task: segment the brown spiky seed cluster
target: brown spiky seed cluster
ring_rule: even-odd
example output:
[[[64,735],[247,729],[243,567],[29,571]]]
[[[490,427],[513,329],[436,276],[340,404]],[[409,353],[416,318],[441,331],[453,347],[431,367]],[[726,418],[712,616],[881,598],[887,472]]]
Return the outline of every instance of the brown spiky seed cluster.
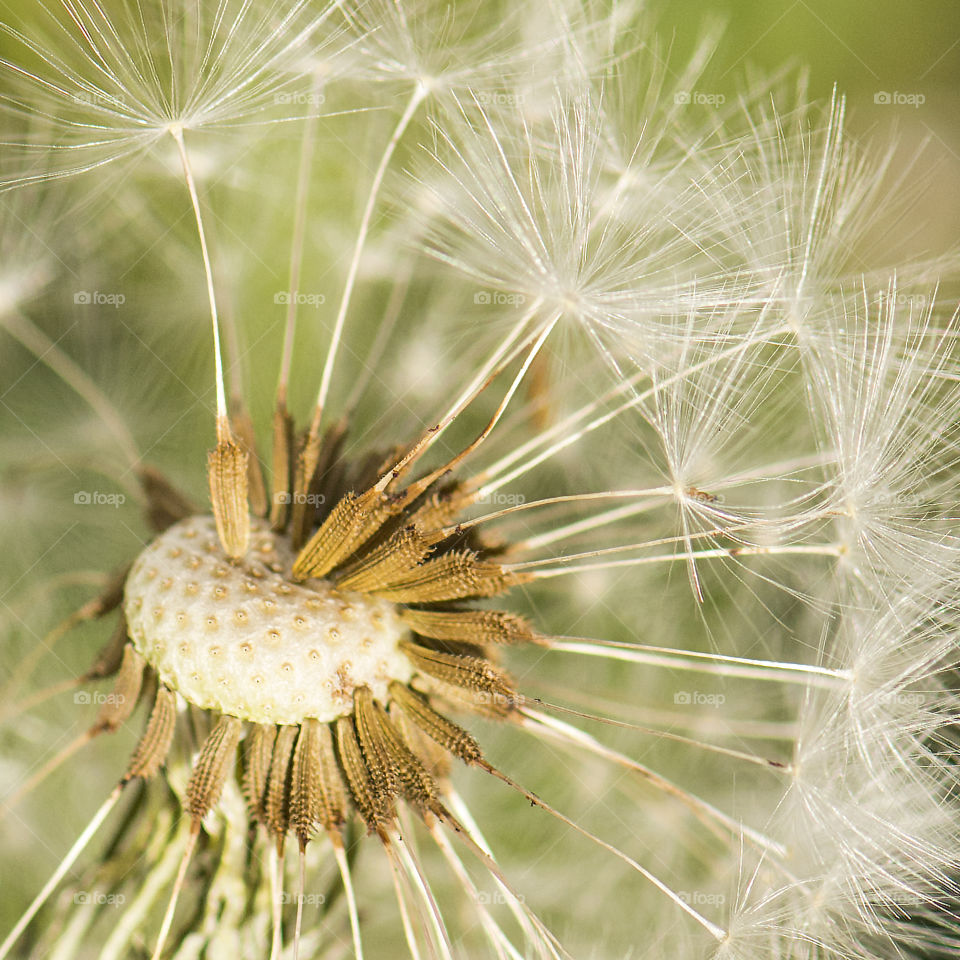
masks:
[[[334,427],[318,445],[303,441],[293,456],[289,417],[279,414],[274,421],[274,475],[280,485],[268,503],[257,457],[247,450],[213,452],[209,462],[215,518],[198,516],[156,473],[144,474],[152,518],[161,535],[140,557],[126,579],[123,623],[102,662],[117,661],[116,693],[102,709],[95,729],[112,729],[129,717],[142,691],[156,691],[144,733],[124,780],[154,775],[168,755],[176,726],[178,699],[220,715],[194,761],[184,803],[196,830],[221,793],[241,747],[242,785],[251,815],[281,846],[291,830],[303,847],[319,828],[336,840],[352,811],[385,839],[401,799],[426,818],[453,819],[443,804],[441,782],[452,756],[495,773],[472,736],[445,714],[448,707],[508,717],[520,700],[509,678],[494,664],[496,645],[535,642],[538,638],[526,620],[509,612],[471,607],[471,601],[501,595],[523,579],[498,561],[502,551],[456,525],[456,518],[476,500],[468,485],[450,481],[441,470],[404,486],[403,477],[412,459],[398,451],[351,465],[341,456],[346,430]],[[188,597],[227,600],[233,587],[263,601],[268,593],[279,614],[299,617],[301,634],[269,629],[255,642],[246,635],[251,621],[239,597],[223,604],[220,615],[198,616]],[[375,625],[390,624],[367,669],[340,671],[328,648],[340,644],[337,656],[362,664]],[[310,652],[322,666],[297,695],[281,685],[287,673],[294,688],[303,664],[296,655]],[[255,516],[246,522],[232,503],[248,489]],[[249,689],[255,680],[278,687],[258,702]],[[310,687],[336,685],[337,697],[311,698]],[[243,656],[261,664],[280,664],[279,672],[242,667]],[[316,610],[314,621],[296,611]],[[248,475],[236,476],[242,462]]]

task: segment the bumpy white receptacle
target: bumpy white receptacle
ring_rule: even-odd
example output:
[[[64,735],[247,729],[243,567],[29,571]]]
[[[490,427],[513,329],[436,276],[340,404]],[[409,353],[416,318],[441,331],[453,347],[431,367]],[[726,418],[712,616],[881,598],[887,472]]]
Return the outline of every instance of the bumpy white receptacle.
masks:
[[[192,704],[258,723],[298,724],[308,717],[327,722],[351,712],[354,688],[366,684],[377,698],[386,701],[389,681],[408,682],[412,665],[397,645],[409,634],[391,603],[361,594],[335,591],[327,581],[292,582],[290,575],[293,555],[285,538],[275,535],[264,522],[253,520],[249,553],[241,561],[229,561],[220,546],[213,517],[197,517],[180,522],[166,531],[139,555],[125,583],[125,608],[130,638],[163,681]]]

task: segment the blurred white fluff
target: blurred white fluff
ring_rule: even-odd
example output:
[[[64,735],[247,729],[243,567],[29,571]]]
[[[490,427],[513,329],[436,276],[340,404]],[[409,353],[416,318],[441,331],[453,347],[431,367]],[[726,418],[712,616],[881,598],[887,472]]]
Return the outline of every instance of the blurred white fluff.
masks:
[[[20,14],[21,22],[5,20],[0,26],[10,50],[2,64],[11,86],[3,99],[3,112],[21,123],[22,136],[6,143],[0,186],[74,175],[141,152],[175,130],[221,129],[301,117],[317,111],[310,94],[310,77],[288,71],[290,62],[314,49],[336,43],[337,33],[322,30],[340,1],[316,5],[304,0],[255,4],[242,0],[225,0],[212,6],[181,0],[162,0],[150,5],[124,0],[107,10],[99,4],[66,0],[61,4],[32,3]]]
[[[938,580],[945,584],[954,579],[960,548],[954,518],[957,499],[957,443],[960,415],[957,314],[943,319],[936,313],[936,292],[903,294],[895,281],[884,290],[872,294],[865,287],[859,296],[837,304],[835,324],[814,336],[802,352],[810,386],[811,403],[818,412],[824,447],[834,452],[835,462],[829,467],[829,509],[853,577],[868,591],[884,594],[910,584],[925,592]]]

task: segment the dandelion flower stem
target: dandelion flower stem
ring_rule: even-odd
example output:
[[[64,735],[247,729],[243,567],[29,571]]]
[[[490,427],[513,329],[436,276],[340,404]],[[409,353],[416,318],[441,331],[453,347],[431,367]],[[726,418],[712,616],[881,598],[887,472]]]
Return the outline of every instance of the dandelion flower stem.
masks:
[[[402,876],[395,860],[388,851],[387,855],[390,866],[399,913],[411,960],[422,960],[410,917],[409,910],[403,888]]]
[[[461,522],[454,527],[448,528],[451,532],[455,529],[466,530],[483,523],[490,522],[515,513],[534,508],[565,503],[575,503],[595,500],[628,498],[635,499],[658,497],[659,498],[673,496],[673,488],[663,486],[643,489],[602,491],[590,493],[565,495],[518,503],[490,513]]]
[[[485,390],[510,362],[539,338],[540,342],[534,352],[542,346],[543,330],[539,325],[518,343],[518,339],[541,305],[538,300],[512,328],[470,383],[436,424],[429,428],[391,469],[385,472],[376,486],[381,490],[408,468],[433,445],[473,399]],[[501,414],[501,410],[494,415],[494,425]],[[547,326],[552,327],[556,321],[556,316]]]
[[[294,960],[299,960],[303,913],[303,905],[306,881],[306,864],[305,845],[301,844],[298,855],[298,890],[293,952]]]
[[[547,949],[556,960],[560,960],[557,941],[543,923],[525,904],[504,878],[495,861],[491,848],[463,799],[451,785],[448,789],[447,801],[458,822],[456,835],[486,867],[503,895],[508,908],[530,943],[538,943]]]
[[[319,433],[321,419],[327,396],[347,314],[361,258],[384,177],[397,146],[427,93],[426,89],[418,84],[415,88],[408,103],[393,132],[377,167],[361,220],[335,322],[332,336],[323,370],[312,424],[310,430],[312,438]]]
[[[742,761],[775,772],[788,775],[793,773],[792,767],[788,764],[751,753],[726,747],[681,735],[666,730],[619,720],[577,710],[537,698],[536,702],[552,711],[611,726],[635,731]],[[521,713],[536,720],[536,714],[521,707]]]
[[[430,829],[431,835],[447,862],[451,870],[476,911],[487,938],[500,957],[504,957],[504,949],[515,960],[522,960],[521,956],[486,908],[480,893],[448,839],[441,829],[434,825]]]
[[[850,681],[850,672],[815,665],[744,658],[711,653],[639,644],[554,637],[541,639],[547,649],[562,652],[601,657],[652,666],[694,671],[718,675],[783,682],[818,683],[822,685],[844,684]]]
[[[738,821],[701,797],[686,790],[647,766],[607,746],[580,728],[539,711],[525,710],[522,726],[535,736],[546,736],[591,752],[634,772],[659,790],[678,799],[686,806],[706,825],[716,824],[726,834],[739,839],[745,839],[760,848],[781,857],[785,856],[786,851],[783,845]]]
[[[839,557],[843,555],[843,546],[838,544],[818,545],[773,545],[710,549],[698,551],[687,551],[671,554],[632,558],[594,563],[578,564],[573,566],[531,570],[530,575],[538,579],[546,579],[571,573],[630,566],[638,566],[658,563],[710,559],[726,559],[747,556],[812,555]],[[546,560],[511,565],[510,569],[528,569],[535,564],[551,562]],[[565,562],[575,557],[562,558],[552,558],[553,561]]]
[[[195,821],[191,825],[190,833],[181,858],[174,884],[163,919],[151,960],[160,960],[171,927],[180,893],[185,881],[187,872],[199,835],[201,825],[199,821]]]
[[[420,896],[434,935],[437,951],[444,960],[452,960],[452,945],[438,905],[428,881],[414,855],[410,845],[401,837],[398,842],[387,846],[388,852],[394,852],[399,855],[399,860]]]
[[[217,427],[218,440],[223,441],[231,438],[225,391],[218,312],[211,264],[204,225],[194,177],[185,144],[182,127],[173,124],[170,129],[171,134],[176,142],[195,217],[205,272],[207,291],[211,315],[216,377]]]
[[[306,118],[299,161],[289,274],[288,298],[282,353],[281,366],[276,395],[277,408],[285,408],[293,354],[293,346],[297,317],[297,293],[299,289],[303,257],[304,237],[307,212],[310,178],[315,143],[316,117],[312,113]],[[314,77],[313,92],[319,86],[319,77]]]
[[[559,319],[559,313],[543,326],[524,360],[521,367],[487,425],[475,440],[469,444],[451,460],[412,484],[405,495],[411,497],[416,496],[425,490],[435,481],[451,470],[480,446],[497,425],[547,338]]]
[[[272,846],[269,863],[270,875],[272,930],[270,960],[279,960],[282,952],[282,907],[283,885],[283,858],[276,846]]]
[[[358,912],[348,859],[341,838],[335,835],[332,839],[334,853],[346,897],[352,933],[355,960],[363,960],[363,953]]]

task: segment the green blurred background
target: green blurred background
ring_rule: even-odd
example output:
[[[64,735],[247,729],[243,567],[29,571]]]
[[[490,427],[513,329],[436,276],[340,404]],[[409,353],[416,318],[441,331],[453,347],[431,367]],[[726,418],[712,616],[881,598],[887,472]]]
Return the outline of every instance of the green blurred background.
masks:
[[[834,84],[847,97],[849,130],[860,138],[889,141],[891,126],[898,132],[905,156],[927,143],[921,170],[930,174],[933,188],[926,190],[915,214],[928,225],[930,249],[956,246],[960,213],[960,6],[956,0],[872,0],[684,0],[656,6],[666,42],[671,33],[676,55],[693,48],[705,22],[715,19],[723,28],[721,43],[703,82],[729,97],[741,89],[751,68],[767,74],[793,64],[808,70],[812,97],[829,97]],[[885,93],[902,102],[877,103],[877,95]]]

